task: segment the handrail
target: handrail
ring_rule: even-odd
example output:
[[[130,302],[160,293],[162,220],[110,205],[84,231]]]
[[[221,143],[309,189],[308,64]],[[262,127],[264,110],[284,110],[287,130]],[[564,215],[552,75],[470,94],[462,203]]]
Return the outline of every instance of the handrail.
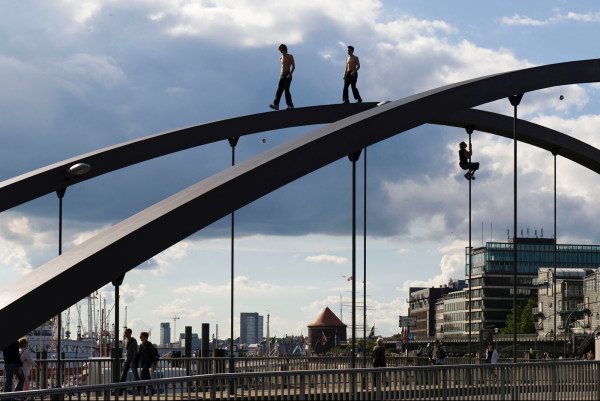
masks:
[[[496,399],[597,399],[600,392],[600,383],[597,379],[600,369],[600,362],[596,361],[545,361],[538,364],[511,363],[443,366],[426,366],[349,369],[336,369],[210,374],[122,383],[87,385],[75,388],[57,388],[16,393],[0,393],[0,400],[14,398],[37,399],[63,395],[80,399],[84,396],[88,400],[113,399],[117,400],[158,399],[164,400],[195,399],[349,399],[421,399],[442,400],[451,398]],[[146,391],[155,395],[143,395]]]

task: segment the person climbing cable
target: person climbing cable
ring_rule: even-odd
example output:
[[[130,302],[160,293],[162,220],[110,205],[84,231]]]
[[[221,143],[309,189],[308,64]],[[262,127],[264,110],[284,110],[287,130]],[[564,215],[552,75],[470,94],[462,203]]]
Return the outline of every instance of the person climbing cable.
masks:
[[[472,155],[472,148],[471,144],[467,145],[464,141],[459,144],[460,149],[459,150],[459,166],[464,170],[468,170],[464,177],[469,180],[473,180],[476,178],[474,174],[479,168],[479,162],[469,162]]]

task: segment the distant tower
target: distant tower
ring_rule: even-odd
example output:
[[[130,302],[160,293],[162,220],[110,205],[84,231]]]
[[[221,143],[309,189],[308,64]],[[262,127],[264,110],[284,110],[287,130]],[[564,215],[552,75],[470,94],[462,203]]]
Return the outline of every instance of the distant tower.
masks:
[[[171,334],[170,336],[171,331],[170,326],[170,322],[161,322],[160,325],[160,344],[163,345],[167,345],[171,343]]]
[[[308,333],[311,350],[319,354],[322,354],[339,345],[341,341],[346,341],[346,326],[327,306],[317,318],[314,322],[308,325]]]
[[[255,312],[253,313],[240,313],[240,344],[257,344],[262,340],[263,336],[263,316],[259,314]]]

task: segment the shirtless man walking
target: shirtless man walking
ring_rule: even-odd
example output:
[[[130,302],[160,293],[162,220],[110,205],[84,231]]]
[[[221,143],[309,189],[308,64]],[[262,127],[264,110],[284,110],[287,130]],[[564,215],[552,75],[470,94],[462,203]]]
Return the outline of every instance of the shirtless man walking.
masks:
[[[344,74],[343,78],[344,82],[343,95],[343,103],[349,103],[348,92],[348,87],[351,86],[353,95],[355,100],[357,100],[357,103],[361,103],[362,99],[356,86],[358,75],[357,71],[360,69],[360,62],[358,57],[354,55],[354,46],[348,46],[348,57],[346,60],[346,65]]]
[[[294,108],[290,91],[290,87],[292,79],[292,75],[295,69],[295,64],[294,57],[290,54],[287,53],[287,46],[281,43],[278,49],[282,54],[280,58],[281,68],[280,78],[274,101],[269,107],[275,110],[279,110],[279,105],[282,94],[285,90],[285,97],[288,110]]]

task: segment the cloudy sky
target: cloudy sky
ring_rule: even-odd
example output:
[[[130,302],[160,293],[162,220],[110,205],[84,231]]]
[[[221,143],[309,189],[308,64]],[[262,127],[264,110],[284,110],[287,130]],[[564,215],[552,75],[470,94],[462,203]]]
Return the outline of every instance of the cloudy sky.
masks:
[[[52,1],[0,1],[0,127],[2,135],[0,181],[57,161],[147,135],[231,117],[268,111],[277,83],[279,70],[277,45],[285,42],[297,63],[291,90],[296,107],[341,102],[342,78],[347,45],[353,45],[362,65],[358,86],[364,101],[394,100],[443,85],[485,75],[546,64],[594,58],[600,53],[596,39],[600,26],[600,8],[596,1],[547,0],[488,2],[467,1],[285,0],[60,0]],[[408,286],[437,286],[464,275],[464,248],[468,243],[468,186],[457,164],[457,143],[468,138],[462,129],[426,125],[368,148],[367,246],[368,326],[375,324],[377,335],[397,334],[398,315],[406,314]],[[350,324],[351,226],[351,165],[346,158],[313,173],[236,212],[235,295],[236,337],[240,311],[270,314],[272,335],[303,334],[326,305]],[[158,255],[127,274],[122,289],[121,315],[135,332],[151,329],[157,342],[160,322],[177,318],[178,331],[189,325],[199,332],[201,323],[210,323],[213,334],[218,324],[220,338],[229,337],[230,293],[230,221],[227,217]],[[64,250],[70,249],[103,229],[230,165],[230,147],[225,141],[150,161],[70,187],[64,199]],[[0,271],[5,285],[57,256],[58,201],[54,193],[0,214]],[[473,244],[491,240],[505,240],[512,225],[512,142],[476,132],[473,136],[475,160],[483,165],[473,186]],[[518,112],[521,117],[569,134],[600,148],[598,135],[600,86],[591,84],[549,89],[525,95]],[[558,238],[561,243],[600,243],[600,228],[592,223],[600,210],[598,176],[558,157]],[[549,153],[522,144],[519,148],[519,227],[531,235],[553,236],[553,159]],[[306,127],[242,137],[235,151],[238,162],[317,127]],[[512,115],[510,103],[504,99],[480,108]],[[113,304],[112,286],[100,290],[109,308]],[[363,271],[363,241],[359,237],[358,270]],[[76,308],[71,308],[71,331],[75,331],[79,317]],[[359,191],[362,195],[363,158],[358,162]],[[363,274],[354,277],[362,292]],[[80,319],[87,323],[84,303]],[[363,216],[357,222],[362,233]]]

